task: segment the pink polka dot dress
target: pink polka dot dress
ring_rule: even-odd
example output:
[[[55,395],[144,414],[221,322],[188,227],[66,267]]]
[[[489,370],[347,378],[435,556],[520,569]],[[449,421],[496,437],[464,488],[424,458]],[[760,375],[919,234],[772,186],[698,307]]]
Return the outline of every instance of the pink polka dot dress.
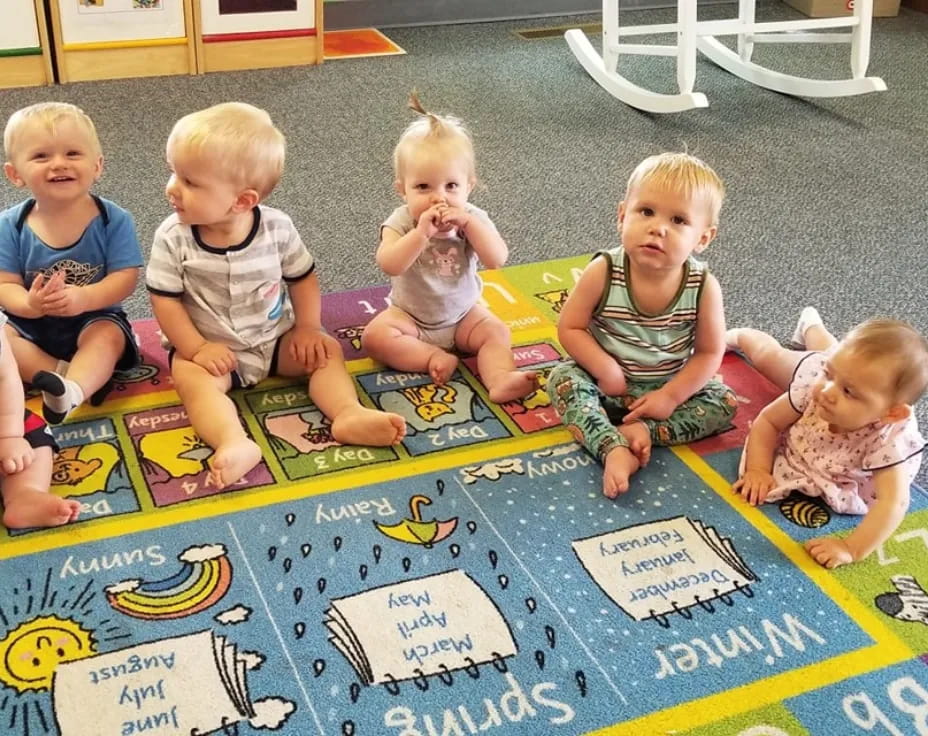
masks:
[[[907,481],[911,484],[920,467],[925,441],[919,431],[914,414],[907,421],[888,424],[876,422],[849,433],[835,433],[830,431],[828,423],[816,414],[811,390],[822,370],[827,357],[827,353],[811,353],[798,365],[789,388],[789,399],[794,409],[802,415],[783,435],[777,448],[772,472],[776,485],[766,498],[767,503],[782,500],[795,489],[808,496],[820,497],[835,511],[845,514],[866,514],[875,494],[874,471],[902,464]]]

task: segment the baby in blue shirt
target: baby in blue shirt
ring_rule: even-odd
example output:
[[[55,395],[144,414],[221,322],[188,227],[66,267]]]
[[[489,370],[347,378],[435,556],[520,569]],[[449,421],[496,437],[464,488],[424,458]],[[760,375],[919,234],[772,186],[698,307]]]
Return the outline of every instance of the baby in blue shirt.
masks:
[[[4,131],[5,174],[14,186],[30,190],[32,197],[0,213],[0,306],[10,319],[4,328],[23,380],[42,390],[44,418],[53,425],[63,422],[74,408],[108,384],[115,369],[128,370],[139,364],[137,341],[119,303],[133,292],[143,260],[133,221],[126,211],[89,191],[102,172],[103,156],[93,121],[79,108],[65,103],[38,103],[13,113]]]

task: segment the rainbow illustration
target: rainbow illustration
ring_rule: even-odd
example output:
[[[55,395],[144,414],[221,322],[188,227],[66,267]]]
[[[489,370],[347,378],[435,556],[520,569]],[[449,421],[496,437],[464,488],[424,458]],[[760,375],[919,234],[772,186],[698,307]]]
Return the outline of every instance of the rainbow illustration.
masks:
[[[209,608],[220,600],[229,589],[232,578],[232,569],[224,545],[215,544],[187,548],[177,558],[184,564],[176,574],[163,580],[147,582],[136,579],[125,580],[105,588],[108,602],[113,609],[131,617],[149,620],[175,619],[192,615]]]

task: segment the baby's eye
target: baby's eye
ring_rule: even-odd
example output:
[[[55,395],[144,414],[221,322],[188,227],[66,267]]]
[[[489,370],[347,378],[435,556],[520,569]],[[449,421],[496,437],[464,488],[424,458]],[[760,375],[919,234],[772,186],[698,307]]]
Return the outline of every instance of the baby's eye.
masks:
[[[81,151],[75,150],[70,150],[66,153],[68,157],[78,157],[82,155]]]
[[[848,397],[849,398],[855,398],[855,396],[854,392],[850,389],[846,387],[843,390],[844,395]]]
[[[428,189],[428,185],[424,183],[419,183],[414,186],[415,189],[419,191],[424,191]]]
[[[642,215],[649,217],[653,215],[654,213],[653,209],[649,207],[643,207],[639,210]]]
[[[457,182],[448,182],[448,184],[446,185],[448,189],[453,191],[453,190],[457,189],[459,185],[458,184]]]
[[[687,224],[687,223],[686,219],[680,216],[673,216],[672,219],[672,223],[675,224],[679,225],[683,225]]]
[[[31,158],[34,160],[39,160],[47,158],[47,153],[43,152],[37,152],[33,154]]]

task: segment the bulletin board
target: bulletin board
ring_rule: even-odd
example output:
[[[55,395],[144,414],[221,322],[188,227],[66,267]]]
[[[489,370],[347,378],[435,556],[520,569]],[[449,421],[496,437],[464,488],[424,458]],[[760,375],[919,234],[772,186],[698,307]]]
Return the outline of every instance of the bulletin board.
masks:
[[[0,88],[43,85],[54,82],[44,11],[41,0],[3,0],[4,14],[3,21],[0,25]]]
[[[323,58],[323,21],[322,0],[193,0],[197,22],[197,55],[200,72],[204,72],[319,64]]]
[[[186,74],[197,73],[191,0],[53,0],[51,4],[56,53],[59,69],[59,81],[66,82],[99,79]]]
[[[60,11],[62,36],[65,44],[180,38],[186,35],[183,3],[179,0],[58,0]]]
[[[5,13],[4,21],[0,26],[0,49],[4,50],[34,48],[40,45],[36,16],[32,0],[8,0],[3,4],[9,8],[9,13]]]
[[[201,0],[202,16],[202,31],[204,36],[219,34],[306,30],[315,28],[315,9],[313,0]]]

